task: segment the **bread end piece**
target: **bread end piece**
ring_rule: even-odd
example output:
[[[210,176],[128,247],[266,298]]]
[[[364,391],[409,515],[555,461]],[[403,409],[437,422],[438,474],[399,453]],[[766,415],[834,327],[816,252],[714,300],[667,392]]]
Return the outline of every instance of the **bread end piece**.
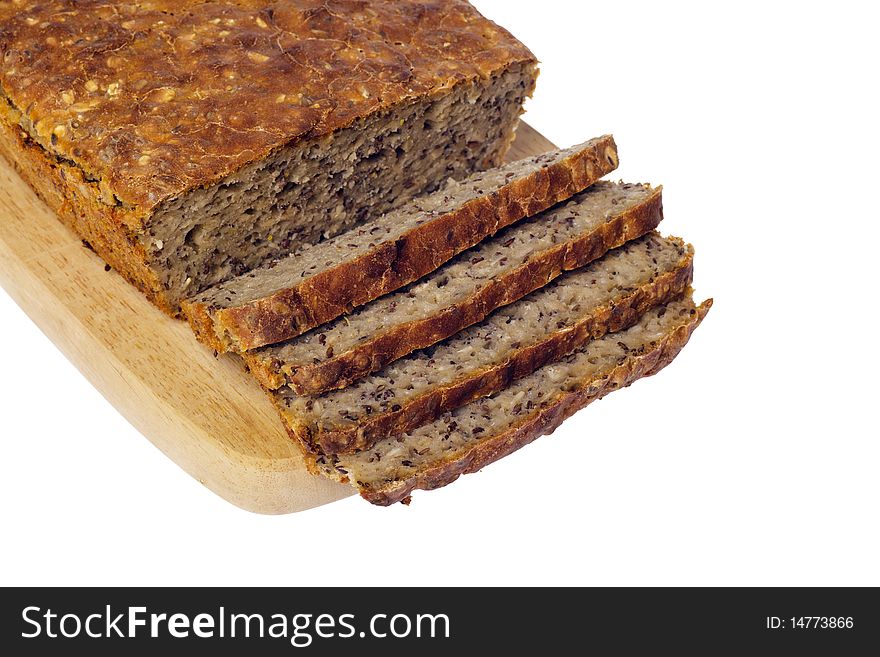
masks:
[[[639,379],[656,374],[674,360],[687,343],[694,331],[701,323],[713,305],[711,297],[697,307],[695,313],[689,321],[679,326],[659,341],[653,349],[641,355],[631,358],[614,368],[598,388],[591,386],[564,393],[551,405],[530,416],[523,422],[483,442],[477,444],[465,454],[458,458],[421,471],[413,477],[376,489],[359,488],[362,498],[375,505],[388,506],[406,499],[415,489],[432,490],[448,485],[464,474],[472,473],[510,454],[540,437],[554,432],[562,422],[584,407],[614,391],[630,385]],[[317,464],[310,463],[310,470],[318,472]]]

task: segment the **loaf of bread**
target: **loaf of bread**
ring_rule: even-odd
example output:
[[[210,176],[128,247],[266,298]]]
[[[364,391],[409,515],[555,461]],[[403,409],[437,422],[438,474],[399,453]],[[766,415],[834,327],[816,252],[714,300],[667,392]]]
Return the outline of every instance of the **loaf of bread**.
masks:
[[[516,221],[539,212],[581,191],[618,166],[617,150],[612,136],[604,136],[564,150],[554,151],[474,174],[459,183],[453,181],[433,194],[413,200],[400,209],[319,244],[296,250],[285,258],[218,285],[184,302],[183,309],[197,337],[218,351],[241,352],[290,339],[415,280],[432,271],[457,254]]]
[[[492,394],[547,363],[555,361],[599,336],[631,326],[647,310],[681,295],[691,283],[693,252],[684,242],[651,234],[613,251],[587,267],[569,273],[432,348],[417,351],[349,387],[314,397],[300,397],[284,386],[272,396],[288,430],[309,452],[335,454],[367,449],[384,438],[410,431],[466,403]]]
[[[532,93],[537,72],[535,58],[526,47],[462,0],[194,1],[24,0],[0,3],[0,150],[53,209],[119,272],[168,312],[177,314],[181,300],[296,249],[380,215],[446,181],[499,164],[512,139],[524,99]]]
[[[333,322],[286,342],[246,352],[243,356],[250,370],[263,386],[273,390],[287,385],[298,395],[314,395],[346,386],[417,349],[428,347],[485,318],[489,313],[516,300],[557,277],[560,273],[586,265],[610,250],[655,228],[662,218],[662,191],[646,185],[618,184],[600,181],[573,199],[508,228],[463,253],[429,275],[402,290],[380,298]]]
[[[237,351],[266,390],[312,472],[349,484],[373,504],[407,501],[412,490],[441,487],[551,432],[572,413],[610,392],[659,371],[677,355],[713,304],[692,301],[693,249],[680,240],[652,232],[664,215],[660,188],[597,181],[619,165],[611,135],[501,166],[538,73],[535,56],[510,34],[479,14],[466,0],[16,0],[0,3],[0,153],[82,240],[167,314],[186,317],[198,339],[220,352]]]
[[[436,421],[404,435],[389,438],[358,454],[309,457],[310,466],[317,472],[355,487],[362,497],[375,504],[386,505],[406,500],[414,489],[435,489],[449,484],[463,474],[474,472],[522,447],[543,434],[552,433],[561,422],[586,405],[643,377],[654,374],[671,362],[684,346],[711,306],[711,299],[696,307],[688,294],[685,298],[649,311],[631,328],[592,341],[558,362],[547,365],[490,397],[478,400],[444,415]]]

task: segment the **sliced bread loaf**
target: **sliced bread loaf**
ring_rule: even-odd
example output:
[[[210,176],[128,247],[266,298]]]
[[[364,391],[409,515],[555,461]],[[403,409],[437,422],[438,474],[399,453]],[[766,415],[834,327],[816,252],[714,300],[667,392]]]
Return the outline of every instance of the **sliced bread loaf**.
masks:
[[[385,505],[406,500],[414,489],[434,489],[447,485],[463,474],[474,472],[522,447],[542,435],[551,433],[567,418],[590,403],[643,377],[657,373],[679,353],[711,307],[711,299],[696,307],[688,296],[648,312],[631,328],[594,340],[559,362],[547,365],[491,397],[476,401],[410,433],[384,440],[370,449],[353,455],[308,457],[309,465],[317,472],[355,487],[363,497],[374,504]]]
[[[468,177],[460,183],[452,181],[440,191],[417,200],[363,226],[313,246],[297,250],[288,257],[213,287],[183,303],[184,311],[199,339],[221,351],[244,351],[290,339],[427,274],[457,254],[512,223],[543,210],[578,193],[615,168],[618,160],[613,137],[603,136],[574,147],[526,159]]]
[[[251,371],[264,386],[273,390],[287,384],[298,395],[313,395],[346,386],[417,349],[426,348],[485,318],[489,313],[524,296],[568,270],[582,267],[610,250],[655,228],[662,218],[661,188],[600,181],[573,199],[508,228],[458,256],[429,275],[398,292],[386,295],[332,322],[286,342],[249,351],[243,355]]]
[[[621,247],[583,269],[563,275],[545,287],[497,311],[486,320],[429,349],[417,351],[350,387],[314,397],[300,397],[284,386],[273,397],[288,431],[311,452],[333,454],[365,449],[388,436],[407,432],[475,399],[492,394],[547,363],[559,359],[590,340],[633,324],[644,311],[679,295],[689,286],[692,274],[692,249],[681,241],[652,234]]]

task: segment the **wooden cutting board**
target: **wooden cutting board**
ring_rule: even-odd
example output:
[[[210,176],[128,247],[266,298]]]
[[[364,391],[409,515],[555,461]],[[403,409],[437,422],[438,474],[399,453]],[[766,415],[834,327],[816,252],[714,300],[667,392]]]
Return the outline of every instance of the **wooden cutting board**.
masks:
[[[0,283],[15,301],[100,392],[136,428],[185,471],[220,496],[241,508],[260,513],[291,513],[322,505],[353,494],[353,489],[308,474],[298,449],[289,439],[267,397],[232,355],[215,358],[210,350],[197,343],[185,323],[166,317],[114,272],[105,270],[103,261],[83,246],[80,239],[62,224],[17,175],[11,166],[0,156]],[[521,124],[508,159],[514,160],[554,148],[550,142],[526,124]]]

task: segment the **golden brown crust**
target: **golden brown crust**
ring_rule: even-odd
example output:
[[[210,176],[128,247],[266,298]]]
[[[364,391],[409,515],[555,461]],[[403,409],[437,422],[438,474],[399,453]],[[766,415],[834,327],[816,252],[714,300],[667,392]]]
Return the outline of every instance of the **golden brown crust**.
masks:
[[[430,468],[425,469],[404,480],[395,482],[379,489],[359,488],[360,495],[373,504],[385,506],[405,500],[415,489],[430,490],[447,485],[462,475],[475,472],[526,445],[543,435],[552,433],[567,418],[594,401],[641,378],[655,374],[672,361],[686,344],[713,304],[710,298],[699,306],[690,321],[680,326],[656,345],[654,349],[638,356],[629,358],[610,373],[609,377],[597,385],[561,393],[519,424],[488,439],[476,443],[473,447]]]
[[[93,184],[83,178],[82,170],[64,161],[47,158],[44,150],[30,138],[29,134],[17,127],[17,122],[9,105],[0,98],[0,156],[5,157],[45,203],[54,210],[62,221],[84,239],[95,252],[165,312],[173,314],[175,309],[164,294],[155,273],[147,264],[148,255],[134,234],[127,229],[125,217],[126,209],[119,206],[109,206],[97,201],[91,191]]]
[[[342,315],[356,307],[397,289],[432,271],[462,251],[501,229],[525,217],[533,215],[585,189],[617,166],[617,152],[613,137],[607,135],[588,142],[584,148],[557,162],[511,182],[491,194],[476,198],[458,208],[412,229],[393,242],[383,243],[361,257],[342,263],[269,296],[244,304],[227,308],[213,308],[206,303],[191,301],[183,303],[183,310],[198,338],[219,352],[230,351],[242,352],[287,340]]]
[[[274,390],[288,384],[298,395],[316,395],[330,390],[343,388],[355,381],[381,369],[390,363],[416,350],[428,347],[487,317],[494,310],[517,300],[554,279],[564,272],[579,268],[599,258],[609,251],[654,229],[662,219],[662,187],[642,203],[618,215],[591,233],[543,252],[520,267],[497,278],[466,300],[443,310],[438,315],[400,325],[329,359],[293,368],[276,358],[268,358],[258,352],[247,352],[243,355],[252,373],[264,387]]]
[[[660,275],[651,282],[634,289],[622,299],[596,309],[586,317],[566,328],[550,332],[540,341],[515,350],[505,361],[473,372],[444,386],[440,386],[399,406],[398,410],[372,414],[364,417],[356,424],[333,429],[313,427],[284,412],[281,416],[291,436],[297,440],[310,452],[326,454],[343,454],[365,449],[390,436],[403,434],[435,420],[445,413],[506,388],[513,381],[528,375],[547,364],[558,360],[592,340],[628,328],[634,324],[651,308],[665,303],[682,294],[690,285],[693,272],[693,250],[689,247],[686,253],[673,269]]]
[[[464,0],[214,0],[143,0],[136,2],[108,2],[104,0],[50,0],[0,3],[0,90],[21,111],[34,139],[50,154],[67,160],[93,182],[91,201],[132,208],[120,218],[139,229],[152,208],[189,190],[211,184],[293,142],[321,137],[386,108],[443,93],[462,81],[488,77],[514,63],[535,63],[535,58],[515,37],[482,16]]]

